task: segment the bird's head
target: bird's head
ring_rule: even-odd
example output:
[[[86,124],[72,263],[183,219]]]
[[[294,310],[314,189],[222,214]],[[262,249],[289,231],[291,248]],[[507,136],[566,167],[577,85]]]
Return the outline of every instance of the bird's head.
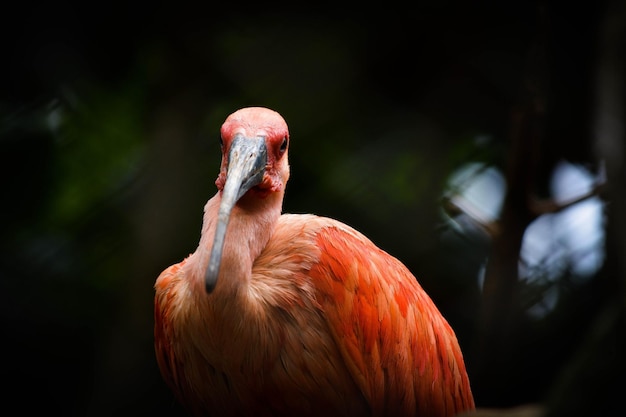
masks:
[[[269,109],[260,107],[242,108],[230,115],[223,124],[221,130],[221,139],[222,159],[220,173],[216,181],[218,189],[224,191],[228,178],[236,179],[240,174],[242,181],[238,193],[238,199],[251,190],[251,194],[263,197],[270,193],[283,190],[289,175],[288,154],[289,136],[287,124],[279,113]],[[232,181],[233,185],[239,181]]]
[[[219,271],[226,230],[232,209],[242,197],[247,196],[251,198],[265,198],[274,192],[281,195],[289,176],[288,154],[289,136],[287,124],[278,112],[260,107],[251,107],[238,110],[229,116],[221,127],[221,139],[222,159],[220,171],[216,184],[221,193],[221,201],[219,209],[215,236],[205,279],[206,290],[210,293],[215,287]]]

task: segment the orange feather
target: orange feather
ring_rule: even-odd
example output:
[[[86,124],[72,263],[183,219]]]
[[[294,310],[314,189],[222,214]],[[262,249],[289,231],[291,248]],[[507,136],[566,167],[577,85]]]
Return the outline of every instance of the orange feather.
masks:
[[[236,416],[449,416],[475,408],[462,355],[453,331],[408,269],[353,228],[334,220],[312,215],[280,214],[284,188],[289,175],[286,146],[288,130],[279,114],[263,108],[242,109],[230,116],[222,128],[223,158],[217,193],[206,205],[202,237],[197,250],[182,262],[166,269],[155,282],[155,352],[162,376],[191,415]],[[217,282],[213,289],[206,274],[218,241],[217,235],[229,176],[238,156],[234,154],[237,137],[262,138],[267,154],[263,173],[232,207],[222,253],[218,251]]]

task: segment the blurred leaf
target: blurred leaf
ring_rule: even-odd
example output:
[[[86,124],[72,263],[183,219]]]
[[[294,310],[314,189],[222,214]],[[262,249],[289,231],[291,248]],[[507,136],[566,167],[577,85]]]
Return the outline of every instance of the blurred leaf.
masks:
[[[88,94],[80,94],[80,98],[75,98],[75,91],[67,93],[65,100],[52,109],[49,115],[49,120],[55,120],[51,127],[56,135],[56,184],[49,214],[49,224],[58,225],[66,225],[77,219],[83,218],[85,213],[129,184],[141,166],[142,156],[144,150],[143,99],[144,92],[138,88],[124,88],[117,91],[105,91],[93,85]]]

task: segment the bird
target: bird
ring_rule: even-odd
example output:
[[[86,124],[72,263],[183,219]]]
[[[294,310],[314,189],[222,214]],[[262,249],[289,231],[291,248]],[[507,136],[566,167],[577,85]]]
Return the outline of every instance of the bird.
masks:
[[[476,409],[461,349],[453,329],[407,267],[355,229],[339,221],[315,215],[282,213],[283,200],[290,173],[288,158],[290,135],[286,122],[278,112],[264,107],[243,107],[226,118],[221,127],[220,143],[222,156],[215,195],[205,204],[200,240],[197,249],[180,262],[165,269],[154,283],[154,348],[160,373],[175,397],[191,416],[449,416]]]

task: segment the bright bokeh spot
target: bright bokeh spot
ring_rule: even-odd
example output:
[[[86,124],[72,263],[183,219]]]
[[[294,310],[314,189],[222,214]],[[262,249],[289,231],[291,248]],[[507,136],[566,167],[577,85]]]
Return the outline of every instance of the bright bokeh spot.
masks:
[[[524,237],[521,254],[520,271],[520,278],[530,283],[544,284],[546,289],[541,299],[528,310],[529,314],[538,318],[545,316],[554,308],[558,299],[558,289],[557,280],[567,273],[575,283],[588,279],[594,275],[604,262],[604,223],[603,202],[598,196],[592,196],[553,214],[545,214],[536,219],[528,228]],[[563,204],[590,191],[597,180],[587,169],[562,161],[555,169],[551,183],[552,195],[556,202]]]
[[[519,272],[520,279],[530,285],[539,293],[526,312],[533,317],[540,318],[551,312],[558,303],[560,289],[559,280],[567,274],[571,282],[576,283],[591,278],[604,263],[604,224],[603,201],[597,196],[591,196],[554,213],[541,215],[529,225],[524,236],[520,255]],[[469,163],[458,169],[451,177],[448,184],[449,198],[462,213],[449,221],[455,229],[467,234],[477,229],[477,223],[487,224],[499,220],[506,188],[505,179],[498,169],[479,163]],[[584,167],[561,161],[556,167],[551,178],[551,196],[558,204],[565,204],[589,192],[597,181],[596,177]],[[482,288],[484,278],[484,268],[482,268],[477,281]]]
[[[493,167],[480,163],[468,163],[460,168],[454,173],[449,181],[449,188],[451,191],[451,197],[456,205],[461,208],[468,214],[483,222],[494,222],[499,216],[503,203],[505,188],[505,180],[500,171]]]

